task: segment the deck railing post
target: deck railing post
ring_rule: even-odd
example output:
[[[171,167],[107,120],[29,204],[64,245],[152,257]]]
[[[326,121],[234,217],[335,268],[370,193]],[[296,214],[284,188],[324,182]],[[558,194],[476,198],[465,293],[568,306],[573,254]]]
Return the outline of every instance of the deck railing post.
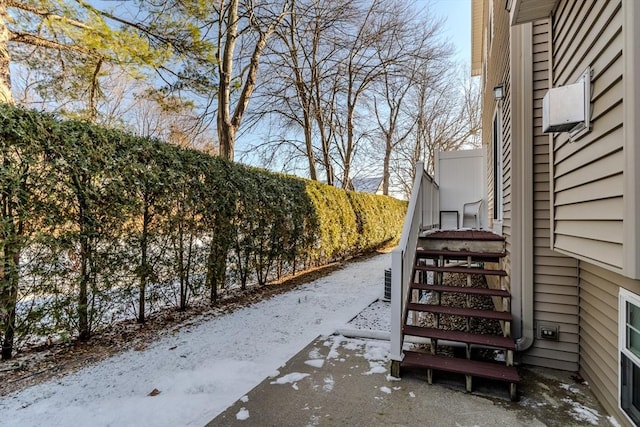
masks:
[[[403,285],[402,282],[404,276],[403,267],[403,262],[404,254],[402,248],[397,247],[392,253],[392,265],[391,278],[392,282],[391,297],[391,329],[390,356],[391,360],[400,362],[403,357],[401,340],[402,320],[402,315],[404,307]]]
[[[413,266],[419,234],[426,228],[433,228],[439,211],[434,210],[434,199],[437,205],[438,193],[438,187],[434,180],[424,171],[424,162],[418,162],[416,166],[416,175],[399,245],[392,253],[392,265],[391,278],[392,282],[391,297],[391,329],[390,358],[392,362],[392,374],[399,374],[399,364],[404,356],[402,349],[402,330],[406,300],[412,278]]]

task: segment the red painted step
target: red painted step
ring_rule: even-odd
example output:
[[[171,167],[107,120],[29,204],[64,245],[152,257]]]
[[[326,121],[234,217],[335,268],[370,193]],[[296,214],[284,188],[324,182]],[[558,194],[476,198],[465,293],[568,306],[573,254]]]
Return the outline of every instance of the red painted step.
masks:
[[[477,252],[460,250],[460,251],[441,250],[433,249],[416,249],[416,255],[418,258],[435,257],[439,257],[441,256],[447,259],[465,260],[470,256],[475,260],[497,259],[506,256],[506,252]]]
[[[511,313],[500,311],[486,310],[452,307],[429,304],[413,303],[407,304],[407,310],[416,311],[428,312],[436,314],[442,314],[481,318],[498,320],[511,322],[512,318]]]
[[[429,265],[416,265],[413,270],[420,271],[429,271],[445,273],[454,273],[471,274],[486,275],[503,276],[507,276],[506,271],[502,270],[486,269],[471,267],[458,266],[442,267],[435,266]]]
[[[518,383],[521,381],[519,376],[515,367],[487,362],[441,356],[424,353],[409,351],[405,351],[403,361],[401,362],[403,366],[412,366],[474,376],[484,378],[512,383]]]
[[[475,295],[494,296],[506,298],[510,298],[510,294],[508,291],[500,289],[466,287],[454,286],[413,283],[411,289],[433,292],[444,292]]]
[[[489,362],[483,362],[476,360],[462,359],[454,357],[436,356],[430,354],[413,351],[405,351],[402,366],[416,366],[422,368],[432,369],[477,377],[485,378],[512,383],[520,383],[520,377],[516,368],[512,366],[507,366]]]
[[[405,335],[415,336],[433,339],[453,341],[503,349],[512,350],[517,349],[513,339],[501,336],[482,334],[477,334],[459,331],[453,331],[433,328],[413,326],[406,325],[402,330]]]

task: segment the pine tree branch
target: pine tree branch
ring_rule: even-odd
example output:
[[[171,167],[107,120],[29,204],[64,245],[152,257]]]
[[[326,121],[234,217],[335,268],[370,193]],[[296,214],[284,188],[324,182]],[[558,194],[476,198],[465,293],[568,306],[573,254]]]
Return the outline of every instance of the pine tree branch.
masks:
[[[70,18],[55,14],[45,10],[39,9],[35,7],[18,1],[12,0],[6,0],[7,7],[12,7],[38,15],[48,19],[60,21],[78,28],[91,31],[95,31],[95,29],[79,21]]]
[[[26,33],[15,31],[11,31],[9,35],[9,41],[19,43],[28,44],[33,46],[59,50],[75,52],[93,56],[98,56],[96,53],[84,47],[76,45],[70,45]]]

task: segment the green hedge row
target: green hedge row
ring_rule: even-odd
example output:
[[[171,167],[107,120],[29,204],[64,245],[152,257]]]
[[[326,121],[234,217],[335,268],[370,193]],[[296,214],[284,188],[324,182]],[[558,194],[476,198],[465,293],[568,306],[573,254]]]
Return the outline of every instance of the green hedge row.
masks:
[[[257,283],[262,285],[277,277],[372,249],[399,237],[406,204],[388,197],[348,192],[315,182],[240,165],[193,150],[184,149],[155,140],[75,121],[59,121],[52,115],[0,105],[0,201],[1,205],[0,232],[0,337],[3,359],[10,358],[14,348],[33,336],[59,336],[86,340],[96,331],[128,315],[144,322],[145,315],[173,304],[184,311],[193,297],[207,297],[215,303],[220,289]]]

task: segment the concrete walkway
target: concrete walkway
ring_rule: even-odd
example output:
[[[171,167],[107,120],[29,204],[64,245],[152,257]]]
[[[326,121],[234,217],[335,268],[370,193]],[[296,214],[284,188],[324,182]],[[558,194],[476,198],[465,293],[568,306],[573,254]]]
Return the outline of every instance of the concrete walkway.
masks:
[[[590,393],[587,386],[575,382],[570,373],[560,371],[520,369],[524,381],[519,390],[520,402],[509,402],[507,385],[476,379],[474,395],[464,392],[464,377],[441,373],[436,375],[434,385],[428,385],[423,372],[405,371],[401,380],[388,377],[388,342],[331,336],[319,337],[296,355],[279,370],[279,375],[266,379],[245,396],[210,422],[207,426],[470,426],[614,426]]]

